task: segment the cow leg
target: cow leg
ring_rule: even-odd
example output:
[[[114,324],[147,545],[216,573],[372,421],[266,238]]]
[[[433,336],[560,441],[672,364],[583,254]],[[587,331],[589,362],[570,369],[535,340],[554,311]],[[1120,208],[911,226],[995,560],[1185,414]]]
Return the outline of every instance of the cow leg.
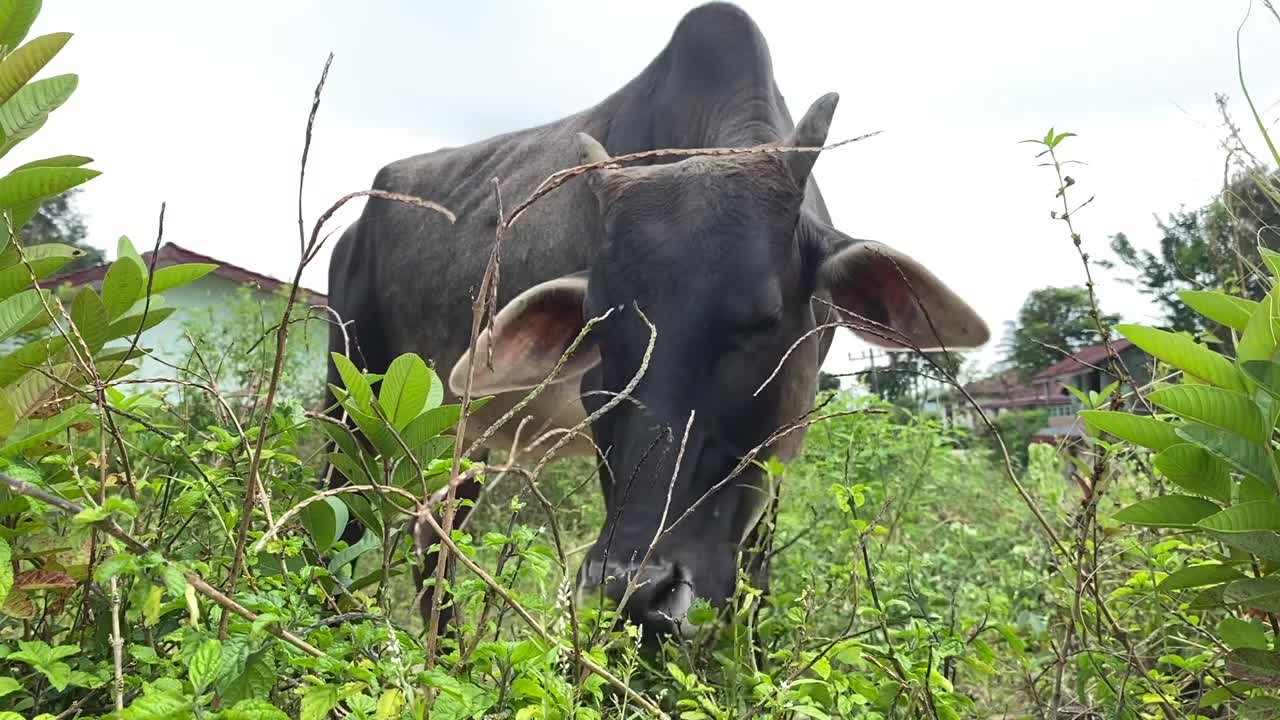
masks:
[[[415,529],[415,543],[422,557],[421,564],[415,563],[414,570],[415,586],[419,592],[419,607],[425,626],[429,625],[436,589],[434,585],[424,587],[424,583],[435,578],[439,555],[440,537],[426,522],[420,522]],[[464,527],[481,495],[482,485],[477,479],[471,479],[459,484],[456,490],[456,496],[459,504],[454,515],[454,529]],[[442,635],[447,634],[454,614],[451,598],[446,596],[442,601],[437,631]],[[446,576],[451,582],[455,575],[456,560],[450,554],[446,566]],[[489,450],[483,449],[475,452],[474,461],[482,463],[487,462]],[[438,511],[432,514],[443,527],[443,513]]]

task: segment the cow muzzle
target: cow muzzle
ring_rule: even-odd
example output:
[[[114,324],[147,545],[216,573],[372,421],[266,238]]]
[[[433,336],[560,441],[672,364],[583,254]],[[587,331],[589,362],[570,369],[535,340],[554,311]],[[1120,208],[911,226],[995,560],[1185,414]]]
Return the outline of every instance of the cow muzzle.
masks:
[[[597,559],[588,559],[579,572],[578,597],[579,603],[588,603],[603,598],[619,610],[620,615],[629,621],[641,626],[645,631],[661,635],[687,636],[691,630],[687,616],[696,596],[693,580],[688,568],[664,558],[651,557],[644,565]]]

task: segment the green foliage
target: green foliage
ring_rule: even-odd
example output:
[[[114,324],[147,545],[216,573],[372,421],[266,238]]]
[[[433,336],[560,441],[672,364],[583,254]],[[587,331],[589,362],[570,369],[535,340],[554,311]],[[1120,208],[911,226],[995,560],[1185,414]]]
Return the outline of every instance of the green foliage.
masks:
[[[1047,425],[1049,417],[1048,410],[1024,410],[1003,412],[991,418],[991,422],[1017,466],[1021,468],[1026,467],[1029,456],[1029,445],[1032,436]],[[999,445],[996,434],[992,434],[983,430],[982,435],[994,454],[999,454]]]
[[[1098,322],[1092,315],[1088,291],[1081,286],[1040,288],[1029,293],[1018,313],[1016,320],[1007,326],[1001,348],[1005,362],[1028,377],[1062,359],[1064,352],[1073,353],[1085,347],[1101,343]],[[1118,316],[1105,314],[1101,318],[1103,323],[1110,325],[1118,322]]]

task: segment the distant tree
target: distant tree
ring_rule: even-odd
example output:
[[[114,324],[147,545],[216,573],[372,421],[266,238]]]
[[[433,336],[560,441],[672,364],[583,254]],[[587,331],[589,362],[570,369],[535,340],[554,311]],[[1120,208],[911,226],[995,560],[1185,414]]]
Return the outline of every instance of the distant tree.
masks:
[[[1063,351],[1073,353],[1085,347],[1103,342],[1097,324],[1092,315],[1088,291],[1082,286],[1046,287],[1030,292],[1018,313],[1016,321],[1007,324],[1002,346],[1005,364],[1018,370],[1024,378],[1063,359]],[[1103,314],[1102,321],[1107,326],[1119,323],[1119,315]]]
[[[818,388],[819,392],[834,391],[838,391],[841,387],[840,379],[835,375],[820,370],[818,380]]]
[[[102,250],[86,243],[87,229],[83,216],[75,204],[80,189],[75,189],[45,202],[24,229],[23,236],[27,245],[47,243],[64,243],[83,250],[84,254],[63,267],[63,272],[81,269],[99,264],[105,261],[105,255]]]
[[[872,392],[888,402],[916,409],[925,400],[927,389],[939,387],[945,380],[932,363],[935,363],[953,376],[958,375],[964,357],[955,353],[927,353],[928,358],[914,351],[886,352],[888,360],[888,366],[879,366],[867,372],[864,378]]]
[[[1151,298],[1162,313],[1162,324],[1171,330],[1213,334],[1223,341],[1229,336],[1221,327],[1208,321],[1182,304],[1176,294],[1185,290],[1223,289],[1256,300],[1261,299],[1267,290],[1258,246],[1280,251],[1280,204],[1255,181],[1255,176],[1275,188],[1274,197],[1280,197],[1280,174],[1255,172],[1254,176],[1241,172],[1234,177],[1221,195],[1199,209],[1181,209],[1156,222],[1162,234],[1157,251],[1137,250],[1123,232],[1112,237],[1111,247],[1118,260],[1137,274],[1121,279]],[[1104,267],[1115,268],[1115,263],[1103,262]]]

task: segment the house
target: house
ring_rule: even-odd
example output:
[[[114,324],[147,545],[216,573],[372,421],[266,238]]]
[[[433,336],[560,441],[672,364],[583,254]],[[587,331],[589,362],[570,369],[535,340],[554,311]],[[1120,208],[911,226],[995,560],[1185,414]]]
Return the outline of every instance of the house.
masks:
[[[1083,438],[1083,428],[1076,415],[1084,408],[1080,400],[1066,388],[1073,387],[1084,392],[1099,392],[1117,380],[1112,371],[1106,345],[1100,344],[1084,348],[1036,374],[1031,382],[1037,396],[1043,399],[1050,413],[1048,425],[1035,433],[1030,441],[1057,445],[1071,443]],[[1151,382],[1151,357],[1126,339],[1116,339],[1111,345],[1124,369],[1140,387]],[[1124,401],[1123,409],[1140,412],[1142,408],[1134,399]],[[1133,388],[1124,388],[1130,393]]]
[[[191,343],[185,333],[192,322],[198,320],[232,320],[238,294],[245,288],[263,301],[263,327],[268,329],[280,318],[268,315],[267,309],[279,306],[272,303],[277,293],[287,291],[290,284],[249,269],[190,250],[168,241],[156,251],[155,268],[187,263],[205,263],[215,265],[215,269],[194,281],[163,292],[163,306],[176,309],[170,317],[142,334],[138,346],[151,350],[152,355],[133,362],[138,368],[135,378],[175,378],[179,372],[165,363],[182,365],[191,354]],[[98,290],[111,263],[102,264],[52,276],[43,283],[49,288],[90,286]],[[290,324],[290,342],[318,343],[317,348],[327,346],[328,326],[324,320]],[[314,305],[327,303],[326,294],[300,287],[299,303]],[[142,260],[149,268],[152,263],[152,251],[142,253]],[[212,358],[221,352],[221,348],[201,348]]]

